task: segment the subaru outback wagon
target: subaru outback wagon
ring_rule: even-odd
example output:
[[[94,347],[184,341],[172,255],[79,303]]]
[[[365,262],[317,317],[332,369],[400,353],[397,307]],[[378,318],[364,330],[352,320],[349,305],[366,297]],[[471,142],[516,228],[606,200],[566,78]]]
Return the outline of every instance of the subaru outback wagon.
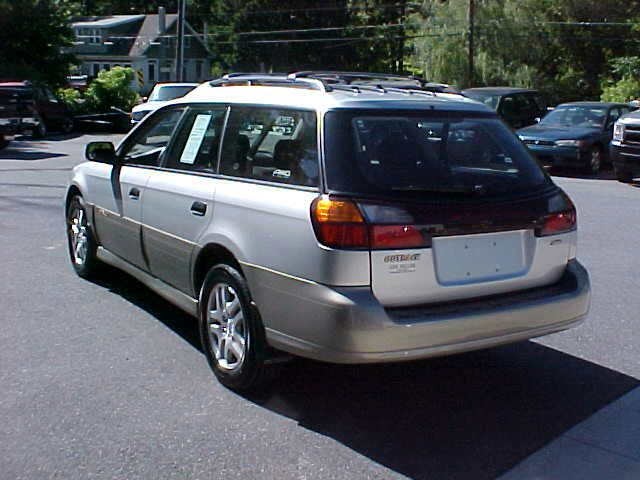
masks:
[[[566,194],[551,181],[514,134],[490,108],[459,96],[383,86],[350,84],[345,73],[332,77],[307,72],[285,76],[232,75],[201,85],[186,96],[150,114],[116,146],[105,142],[89,143],[85,153],[88,161],[75,167],[65,202],[70,258],[77,273],[84,278],[94,274],[102,261],[124,270],[199,320],[203,349],[214,373],[224,385],[238,390],[260,386],[283,352],[328,362],[359,363],[411,360],[484,348],[544,335],[574,326],[586,316],[591,298],[588,274],[576,259],[576,209]]]

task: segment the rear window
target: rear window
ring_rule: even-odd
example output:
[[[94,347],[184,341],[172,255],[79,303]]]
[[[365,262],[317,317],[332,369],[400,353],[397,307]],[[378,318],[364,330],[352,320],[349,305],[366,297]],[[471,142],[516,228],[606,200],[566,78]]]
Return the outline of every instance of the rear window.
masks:
[[[181,97],[185,95],[195,88],[195,86],[163,86],[155,88],[149,97],[148,101],[167,101]]]
[[[9,87],[0,87],[0,102],[4,103],[8,102],[17,101],[33,100],[33,91],[31,88]]]
[[[451,112],[334,111],[326,114],[325,146],[326,152],[325,164],[328,189],[334,193],[398,197],[440,193],[486,195],[526,191],[546,184],[551,181],[510,129],[495,117]]]
[[[464,94],[467,97],[482,103],[494,110],[496,110],[498,106],[500,99],[500,95],[493,95],[484,93],[465,91]]]

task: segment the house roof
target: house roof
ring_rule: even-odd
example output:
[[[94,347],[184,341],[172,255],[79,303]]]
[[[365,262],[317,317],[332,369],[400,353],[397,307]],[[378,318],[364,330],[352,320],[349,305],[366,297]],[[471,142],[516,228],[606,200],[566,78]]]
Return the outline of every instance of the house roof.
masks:
[[[80,20],[72,23],[72,27],[79,28],[111,28],[143,19],[146,15],[111,15],[113,16],[99,17],[92,17]]]
[[[155,14],[147,14],[129,53],[132,57],[144,55],[145,51],[148,49],[152,42],[154,42],[174,24],[178,18],[177,14],[165,14],[165,32],[159,32],[159,15]]]
[[[100,56],[100,55],[138,57],[147,56],[166,57],[167,46],[160,46],[160,39],[167,36],[175,37],[178,14],[165,14],[164,31],[159,30],[159,14],[148,14],[146,15],[118,15],[103,17],[86,17],[76,18],[72,25],[75,29],[84,28],[98,28],[102,30],[103,43],[81,43],[72,48],[75,54],[83,55]],[[195,36],[196,42],[191,45],[195,50],[188,48],[184,55],[189,56],[189,52],[195,51],[197,55],[206,56],[207,50],[201,38]],[[195,33],[190,25],[185,21],[185,28],[190,32]]]

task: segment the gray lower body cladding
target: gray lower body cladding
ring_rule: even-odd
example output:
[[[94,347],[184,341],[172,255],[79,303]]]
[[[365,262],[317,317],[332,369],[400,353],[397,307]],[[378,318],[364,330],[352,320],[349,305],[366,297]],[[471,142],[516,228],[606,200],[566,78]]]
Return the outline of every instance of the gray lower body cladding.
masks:
[[[264,321],[268,341],[274,347],[297,355],[335,363],[365,363],[410,360],[456,353],[524,340],[569,328],[581,322],[588,312],[590,304],[590,282],[587,272],[577,260],[571,260],[560,282],[550,286],[471,301],[409,308],[386,309],[376,300],[369,287],[348,287],[334,288],[255,267],[243,266],[255,301]]]

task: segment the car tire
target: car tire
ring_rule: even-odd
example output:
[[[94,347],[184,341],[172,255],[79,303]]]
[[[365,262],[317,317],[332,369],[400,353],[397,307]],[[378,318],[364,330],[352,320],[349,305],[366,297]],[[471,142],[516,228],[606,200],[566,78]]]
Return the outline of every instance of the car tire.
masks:
[[[588,154],[586,167],[587,173],[594,175],[599,173],[602,167],[602,150],[599,146],[594,146],[589,150]]]
[[[91,278],[95,276],[99,270],[100,263],[96,256],[97,246],[89,220],[85,203],[80,195],[76,195],[70,201],[67,210],[66,220],[67,232],[67,240],[71,263],[74,269],[79,276],[85,278]]]
[[[37,127],[32,130],[32,137],[34,138],[41,139],[47,136],[47,127],[44,121],[45,120],[41,118],[38,120],[40,120]]]
[[[204,280],[200,294],[200,304],[199,327],[202,347],[208,362],[218,380],[229,389],[240,391],[255,390],[263,386],[273,378],[277,365],[268,365],[268,348],[262,323],[257,309],[253,303],[246,281],[236,269],[226,264],[222,264],[211,267]]]
[[[69,134],[73,132],[74,128],[74,123],[73,119],[69,118],[64,118],[61,123],[61,131],[65,134]]]
[[[629,183],[633,181],[633,174],[629,172],[625,171],[615,170],[615,174],[618,181],[622,183]]]

